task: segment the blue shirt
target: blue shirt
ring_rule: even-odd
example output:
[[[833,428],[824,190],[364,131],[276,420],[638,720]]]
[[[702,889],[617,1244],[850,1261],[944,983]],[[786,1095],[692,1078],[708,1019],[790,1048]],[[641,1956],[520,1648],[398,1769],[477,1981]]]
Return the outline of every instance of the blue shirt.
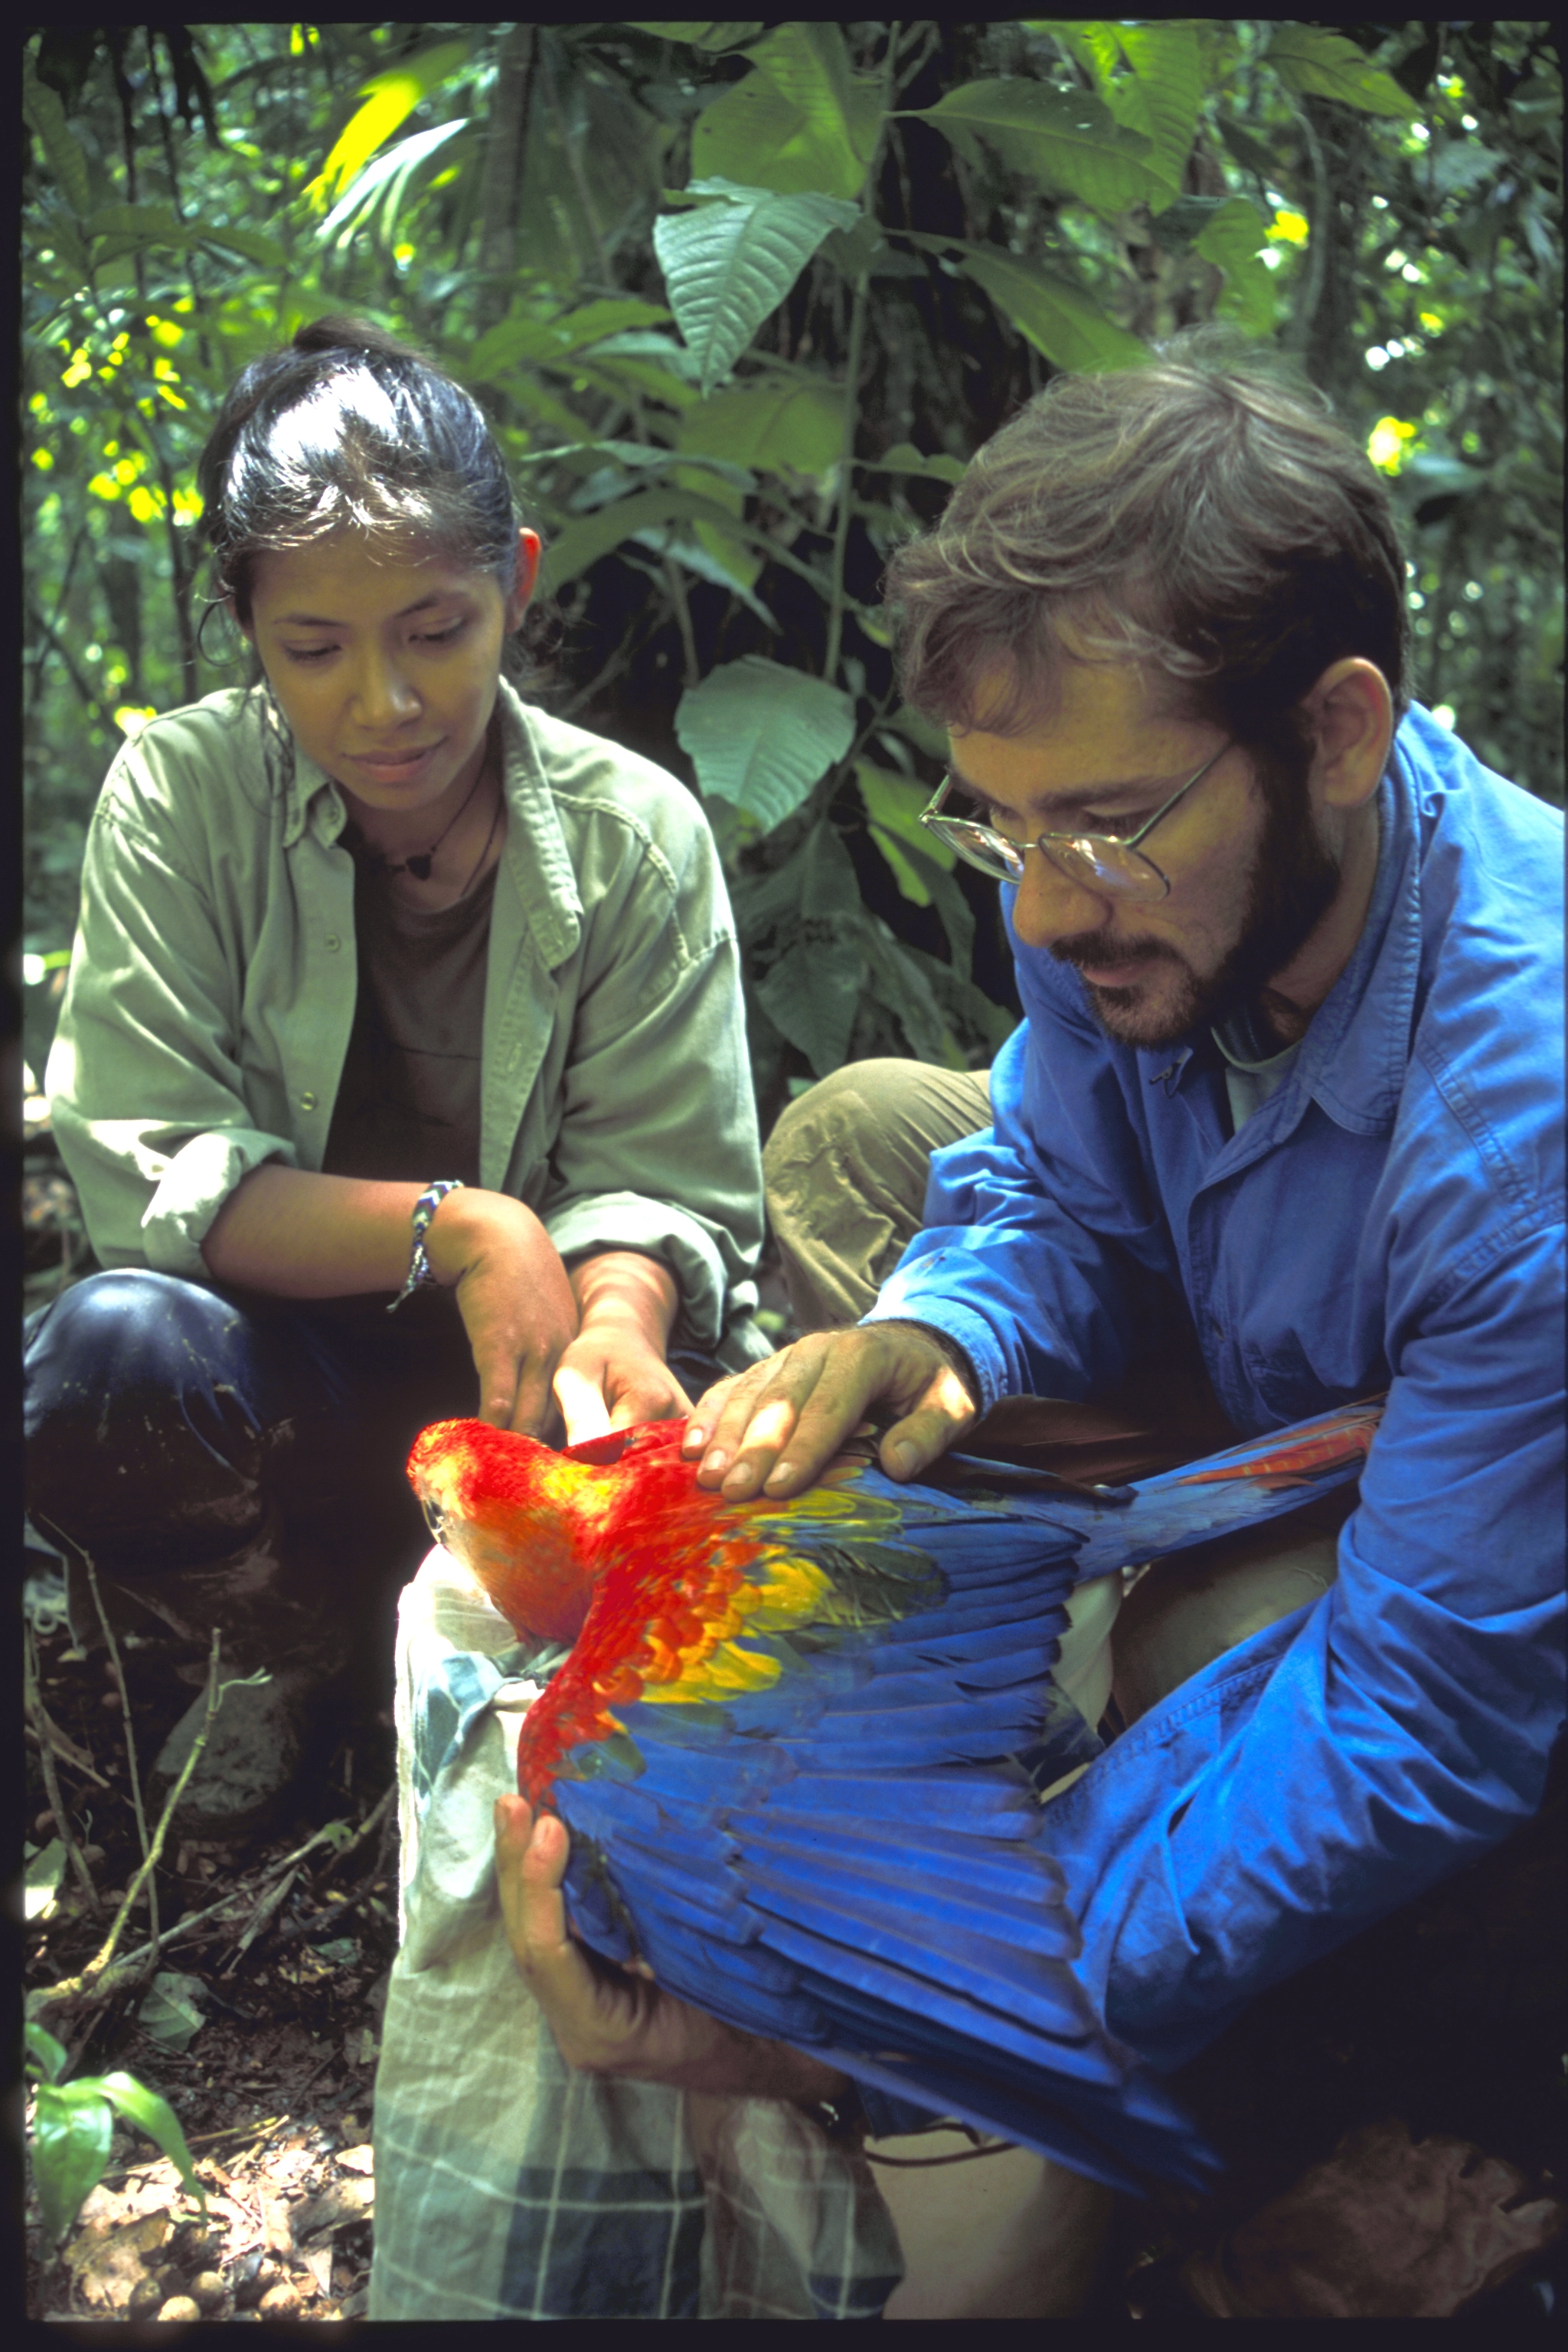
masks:
[[[1090,1397],[1194,1335],[1221,1404],[1243,1433],[1264,1433],[1386,1387],[1389,1398],[1327,1594],[1221,1656],[1131,1727],[1045,1817],[1086,1937],[1081,1969],[1111,2030],[1158,2066],[1180,2065],[1258,1994],[1485,1850],[1541,1802],[1548,1748],[1563,1713],[1563,817],[1503,780],[1417,708],[1403,721],[1379,795],[1380,859],[1363,933],[1278,1091],[1234,1134],[1221,1058],[1206,1031],[1152,1051],[1107,1039],[1073,971],[1013,941],[1026,1019],[993,1071],[994,1127],[935,1155],[923,1229],[880,1294],[873,1318],[910,1317],[948,1332],[971,1356],[987,1406],[1005,1393]]]

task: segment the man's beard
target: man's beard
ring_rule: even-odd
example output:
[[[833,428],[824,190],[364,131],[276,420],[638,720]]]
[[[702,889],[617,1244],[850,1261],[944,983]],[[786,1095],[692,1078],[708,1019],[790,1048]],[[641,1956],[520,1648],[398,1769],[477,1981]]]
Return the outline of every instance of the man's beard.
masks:
[[[1269,793],[1264,829],[1249,878],[1246,908],[1237,940],[1213,975],[1202,980],[1173,948],[1154,940],[1108,942],[1103,934],[1082,934],[1052,943],[1052,958],[1078,968],[1142,963],[1161,964],[1178,980],[1174,996],[1163,1011],[1142,1002],[1138,989],[1084,985],[1090,1007],[1107,1034],[1121,1043],[1154,1049],[1173,1044],[1197,1027],[1219,1025],[1260,999],[1269,981],[1289,966],[1330,907],[1340,887],[1340,868],[1317,836],[1306,792],[1302,787]]]

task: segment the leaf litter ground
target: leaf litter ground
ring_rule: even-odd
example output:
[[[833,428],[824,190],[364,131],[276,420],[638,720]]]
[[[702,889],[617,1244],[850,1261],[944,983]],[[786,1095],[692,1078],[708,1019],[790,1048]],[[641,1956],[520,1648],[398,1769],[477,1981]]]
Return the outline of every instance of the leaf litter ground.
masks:
[[[166,2158],[137,2132],[117,2126],[110,2165],[57,2256],[41,2240],[35,2196],[27,2200],[27,2315],[34,2319],[354,2317],[364,2309],[374,2202],[371,2127],[380,2010],[396,1941],[394,1741],[384,1692],[359,1695],[325,1769],[309,1781],[295,1816],[275,1836],[225,1849],[171,1842],[157,1877],[163,1942],[154,1979],[93,2007],[52,2008],[42,2020],[71,2050],[73,2077],[123,2069],[170,2100],[208,2195],[205,2225]],[[50,1915],[27,1923],[25,1980],[31,1990],[79,1971],[100,1945],[116,1904],[140,1863],[118,1686],[101,1650],[83,1655],[47,1616],[37,1637],[41,1697],[56,1729],[55,1770],[103,1906],[95,1918],[67,1871]],[[194,1695],[156,1638],[122,1647],[142,1771]],[[36,1737],[27,1748],[29,1844],[45,1848],[55,1833]],[[145,1903],[121,1937],[125,1954],[149,1941]],[[216,1918],[199,1918],[225,1895],[236,1898]]]

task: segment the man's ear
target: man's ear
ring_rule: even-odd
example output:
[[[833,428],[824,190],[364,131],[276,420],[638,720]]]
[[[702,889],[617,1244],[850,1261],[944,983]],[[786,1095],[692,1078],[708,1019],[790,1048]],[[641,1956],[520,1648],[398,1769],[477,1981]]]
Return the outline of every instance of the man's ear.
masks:
[[[1316,740],[1312,776],[1324,805],[1347,811],[1362,806],[1374,796],[1387,762],[1394,734],[1393,701],[1387,681],[1376,664],[1355,656],[1337,661],[1323,672],[1300,705]]]

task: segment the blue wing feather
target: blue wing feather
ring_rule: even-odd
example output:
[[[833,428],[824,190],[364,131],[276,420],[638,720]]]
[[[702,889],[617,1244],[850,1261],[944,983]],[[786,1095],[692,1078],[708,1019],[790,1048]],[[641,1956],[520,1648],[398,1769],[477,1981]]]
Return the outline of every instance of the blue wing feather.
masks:
[[[845,1593],[872,1593],[876,1622],[740,1635],[742,1646],[780,1668],[773,1685],[719,1700],[616,1703],[617,1738],[574,1757],[556,1781],[556,1801],[574,1837],[565,1891],[574,1928],[592,1948],[618,1961],[638,1953],[670,1990],[735,2025],[824,2054],[850,2073],[1130,2190],[1157,2175],[1197,2186],[1215,2161],[1163,2086],[1106,2033],[1072,1969],[1079,1941],[1057,1864],[1036,1843],[1041,1817],[1033,1790],[1099,1750],[1095,1734],[1050,1678],[1074,1584],[1299,1506],[1303,1490],[1281,1485],[1278,1456],[1313,1487],[1353,1475],[1359,1459],[1321,1462],[1329,1417],[1133,1486],[1086,1495],[1043,1475],[994,1465],[995,1486],[899,1486],[868,1465],[838,1496],[868,1506],[815,1523],[805,1511],[778,1523],[790,1549],[816,1556]],[[1214,1466],[1226,1476],[1194,1485],[1194,1472]],[[899,1512],[896,1541],[887,1536],[888,1504]]]

